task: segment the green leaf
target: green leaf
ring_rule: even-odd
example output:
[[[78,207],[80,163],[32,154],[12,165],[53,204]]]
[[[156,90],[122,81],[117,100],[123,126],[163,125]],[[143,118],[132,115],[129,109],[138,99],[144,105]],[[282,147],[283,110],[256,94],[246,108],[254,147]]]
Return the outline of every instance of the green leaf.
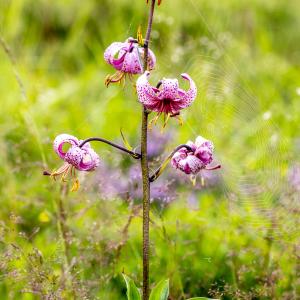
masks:
[[[131,278],[124,274],[122,274],[124,279],[126,283],[127,289],[127,299],[130,300],[141,300],[141,296],[139,291],[136,286],[134,282]]]
[[[203,297],[193,297],[195,298],[186,299],[189,300],[218,300],[220,299],[215,299]]]
[[[159,282],[152,291],[149,300],[167,300],[169,293],[169,280],[163,280]]]
[[[122,127],[120,130],[121,135],[124,145],[128,150],[132,151],[133,149],[131,145],[130,145],[128,141],[124,135],[122,131]]]

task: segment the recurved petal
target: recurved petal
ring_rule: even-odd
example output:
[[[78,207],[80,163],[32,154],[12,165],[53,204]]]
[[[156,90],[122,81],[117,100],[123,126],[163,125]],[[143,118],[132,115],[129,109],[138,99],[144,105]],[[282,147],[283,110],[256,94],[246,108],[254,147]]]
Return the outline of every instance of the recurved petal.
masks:
[[[83,156],[81,160],[79,166],[78,164],[78,169],[82,171],[92,171],[96,169],[99,165],[100,163],[100,159],[97,153],[91,148],[87,149],[83,149]]]
[[[71,146],[78,146],[79,144],[79,140],[74,136],[67,134],[59,134],[55,139],[53,143],[53,147],[54,151],[58,154],[60,158],[64,159],[67,152],[68,151],[64,151],[63,147],[65,144],[69,144]]]
[[[148,49],[148,54],[149,58],[148,61],[148,65],[150,70],[153,70],[156,64],[156,57],[154,53],[151,49]]]
[[[118,42],[114,42],[105,50],[104,54],[104,58],[107,63],[112,64],[113,64],[113,60],[118,53],[125,45],[124,44],[126,43]]]
[[[122,71],[128,73],[134,74],[138,74],[142,73],[142,67],[141,63],[142,63],[139,56],[137,47],[134,47],[132,51],[133,52],[128,52],[125,57],[124,60],[122,68]]]
[[[191,104],[195,99],[197,95],[197,88],[195,83],[189,75],[185,73],[181,74],[182,78],[189,81],[190,85],[189,89],[186,91],[179,89],[178,93],[179,93],[183,107],[184,108],[190,106]]]
[[[184,160],[187,156],[187,152],[184,152],[181,148],[180,150],[176,152],[173,156],[171,160],[171,164],[175,169],[179,168],[179,165],[180,161]],[[186,148],[185,150],[187,151]],[[180,151],[181,150],[183,151]]]
[[[191,147],[193,152],[194,151],[195,151],[197,147],[195,144],[194,142],[193,144],[193,142],[189,140],[186,144],[187,145]]]
[[[149,83],[148,78],[150,74],[149,70],[148,72],[147,70],[144,74],[139,77],[136,83],[136,86],[138,98],[141,103],[147,107],[148,105],[150,106],[155,105],[155,104],[157,100],[156,91],[155,93],[156,88],[152,87]]]
[[[118,70],[122,70],[124,61],[126,56],[127,52],[126,52],[122,50],[118,52],[118,58],[114,58],[113,56],[110,60],[110,63],[114,68]]]
[[[178,164],[178,168],[186,174],[197,174],[200,170],[204,168],[205,166],[201,161],[200,159],[193,155],[188,155],[185,159],[181,160]]]
[[[203,144],[204,145],[196,149],[195,154],[195,156],[199,158],[203,163],[203,164],[207,165],[211,163],[213,159],[213,152],[212,148],[207,145]]]
[[[196,139],[195,144],[197,148],[195,151],[195,156],[196,156],[206,165],[207,165],[212,162],[213,158],[213,151],[214,147],[212,142],[206,139],[201,136],[198,136]]]
[[[211,145],[212,143],[203,137],[202,136],[198,136],[195,141],[195,145],[198,147],[201,147],[204,143],[209,142]]]
[[[84,154],[86,150],[84,150],[77,146],[74,146],[70,148],[65,155],[64,161],[65,159],[65,161],[73,166],[78,169],[83,158]]]

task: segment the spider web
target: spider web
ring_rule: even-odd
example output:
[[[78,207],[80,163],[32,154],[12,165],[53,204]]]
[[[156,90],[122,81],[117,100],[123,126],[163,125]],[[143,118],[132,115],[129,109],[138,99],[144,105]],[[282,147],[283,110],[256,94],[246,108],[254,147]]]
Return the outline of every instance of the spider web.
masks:
[[[225,218],[230,218],[238,213],[242,216],[246,224],[262,233],[267,237],[292,240],[299,235],[299,225],[297,220],[299,215],[299,191],[291,191],[288,175],[292,171],[287,171],[288,165],[286,160],[287,154],[286,143],[280,135],[278,126],[272,121],[272,110],[263,111],[260,106],[261,101],[247,83],[242,71],[227,52],[223,42],[230,38],[230,33],[216,34],[201,13],[200,4],[195,0],[186,0],[186,5],[196,13],[208,32],[208,36],[200,38],[200,45],[213,49],[209,55],[199,55],[191,57],[185,64],[185,72],[189,73],[195,81],[199,89],[197,101],[184,117],[186,126],[194,138],[200,134],[214,141],[218,163],[222,163],[223,195],[228,203],[229,215]],[[166,69],[170,68],[169,57],[161,62]],[[174,63],[181,58],[176,57],[177,52],[179,57],[182,49],[175,49]]]

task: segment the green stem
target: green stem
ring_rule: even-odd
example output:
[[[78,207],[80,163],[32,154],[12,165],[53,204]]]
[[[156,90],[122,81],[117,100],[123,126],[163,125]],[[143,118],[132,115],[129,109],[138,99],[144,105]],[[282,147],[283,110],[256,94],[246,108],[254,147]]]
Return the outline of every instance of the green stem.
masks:
[[[138,159],[142,158],[140,157],[142,156],[138,153],[132,151],[114,143],[103,138],[97,137],[92,137],[82,141],[79,146],[80,148],[84,146],[87,143],[92,141],[96,141],[100,142],[105,143],[124,152],[130,154],[133,158]]]
[[[148,117],[149,113],[144,106],[142,114],[141,141],[141,162],[143,194],[143,300],[149,300],[149,230],[150,208],[150,184],[149,177],[148,154],[147,149],[148,127]],[[154,11],[155,5],[155,0],[152,1],[149,14],[147,31],[144,46],[144,71],[148,70],[148,47],[150,39],[151,34]]]
[[[142,127],[141,142],[141,150],[142,156],[141,163],[143,187],[143,300],[149,300],[149,230],[150,208],[150,190],[149,171],[147,149],[148,117],[148,113],[145,108],[143,111]]]

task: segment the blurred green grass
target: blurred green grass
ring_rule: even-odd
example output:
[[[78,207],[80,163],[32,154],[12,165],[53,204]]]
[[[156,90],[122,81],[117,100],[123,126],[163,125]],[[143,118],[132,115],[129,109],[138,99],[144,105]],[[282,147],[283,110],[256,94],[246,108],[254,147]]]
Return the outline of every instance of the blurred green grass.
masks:
[[[164,76],[178,77],[180,73],[187,72],[195,79],[199,89],[199,95],[194,105],[183,113],[184,126],[180,127],[174,120],[170,121],[167,130],[172,128],[176,134],[168,149],[200,134],[214,141],[218,160],[222,163],[223,186],[216,190],[204,190],[196,194],[200,209],[192,212],[187,206],[186,193],[162,211],[153,207],[151,274],[151,283],[167,277],[171,280],[171,299],[181,299],[185,296],[224,294],[223,299],[297,299],[299,295],[299,201],[289,201],[293,196],[287,177],[288,171],[299,161],[300,35],[299,2],[295,0],[237,1],[165,0],[156,11],[151,47],[157,54],[158,66],[152,77],[153,83]],[[59,186],[41,175],[44,168],[53,169],[60,163],[53,151],[51,143],[55,136],[64,131],[82,138],[96,135],[121,142],[119,131],[121,127],[134,146],[138,145],[141,109],[130,83],[123,89],[118,86],[104,87],[104,77],[114,71],[103,61],[103,51],[112,42],[136,35],[137,28],[141,23],[145,31],[147,8],[144,1],[109,0],[69,1],[2,0],[0,4],[0,35],[8,46],[15,66],[2,48],[0,52],[0,93],[1,97],[0,140],[1,250],[1,299],[39,299],[38,295],[26,292],[42,285],[41,292],[50,295],[54,290],[65,299],[72,298],[71,287],[62,285],[65,247],[60,237],[57,212],[62,193]],[[136,216],[129,228],[128,239],[122,232],[130,213],[128,205],[116,199],[110,201],[100,199],[92,173],[85,177],[79,193],[66,195],[63,200],[67,214],[67,224],[71,233],[69,249],[70,257],[74,257],[75,288],[82,299],[125,299],[124,285],[119,275],[123,270],[141,283],[141,218]],[[102,158],[116,168],[121,156],[100,145],[95,145]],[[16,75],[20,77],[26,94],[22,95]],[[35,248],[39,249],[44,260],[40,263]],[[117,246],[125,241],[119,254]],[[43,283],[37,283],[42,273]]]

